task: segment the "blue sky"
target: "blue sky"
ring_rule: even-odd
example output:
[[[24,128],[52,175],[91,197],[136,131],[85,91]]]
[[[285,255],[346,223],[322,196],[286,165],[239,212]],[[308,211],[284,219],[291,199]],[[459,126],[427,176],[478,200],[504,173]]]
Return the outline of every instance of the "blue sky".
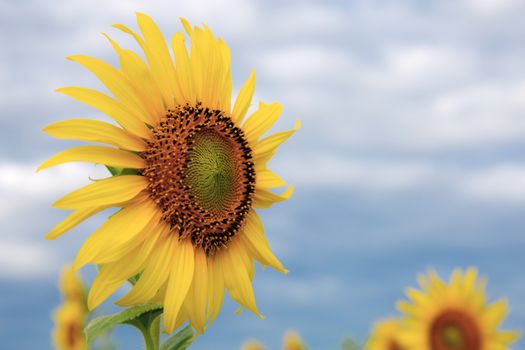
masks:
[[[525,276],[520,266],[524,266],[525,147],[525,4],[517,0],[428,1],[187,1],[78,1],[0,0],[0,230],[0,339],[7,349],[49,349],[50,313],[59,301],[56,283],[59,267],[71,260],[82,241],[104,219],[99,215],[53,243],[42,240],[46,232],[66,214],[50,207],[54,199],[104,173],[104,168],[83,164],[66,165],[37,174],[33,171],[42,160],[73,143],[50,139],[40,131],[49,122],[76,117],[105,118],[100,114],[54,92],[56,88],[69,85],[101,87],[89,73],[63,57],[78,53],[96,56],[115,63],[115,56],[100,32],[108,32],[132,49],[134,44],[111,28],[112,23],[135,25],[134,11],[150,13],[167,37],[182,29],[177,17],[184,16],[194,23],[206,23],[232,47],[234,88],[237,92],[253,67],[257,74],[256,100],[283,102],[284,114],[274,130],[290,128],[298,117],[304,125],[272,163],[272,167],[297,188],[292,200],[263,213],[270,243],[291,273],[286,277],[269,270],[256,272],[255,292],[266,321],[249,314],[234,315],[235,305],[227,301],[215,325],[195,343],[195,349],[236,349],[246,339],[257,338],[273,349],[277,348],[284,329],[297,329],[314,349],[336,349],[343,335],[352,334],[363,340],[374,320],[395,313],[394,305],[406,286],[415,285],[415,276],[433,266],[445,276],[455,267],[477,266],[488,279],[490,297],[508,297],[512,310],[505,326],[525,330]],[[124,327],[116,331],[118,341],[131,347],[139,337]],[[82,272],[87,281],[93,277],[92,267]],[[114,310],[109,302],[99,312]]]

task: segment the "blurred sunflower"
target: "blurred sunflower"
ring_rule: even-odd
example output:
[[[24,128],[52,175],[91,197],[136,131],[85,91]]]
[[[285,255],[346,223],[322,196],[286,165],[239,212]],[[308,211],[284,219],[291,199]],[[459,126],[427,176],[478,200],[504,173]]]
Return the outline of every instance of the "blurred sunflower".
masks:
[[[307,348],[301,338],[299,334],[295,331],[287,331],[283,337],[282,350],[306,350]],[[255,340],[251,340],[244,343],[241,348],[243,350],[263,350],[266,348],[262,344]]]
[[[506,301],[502,300],[488,305],[484,291],[486,282],[478,280],[476,269],[470,268],[464,273],[460,270],[454,271],[448,284],[441,280],[435,272],[430,272],[428,276],[420,276],[419,281],[422,290],[408,289],[407,294],[412,302],[402,301],[398,304],[398,308],[405,314],[406,318],[400,337],[401,342],[407,349],[422,350],[508,350],[509,345],[519,338],[519,333],[512,331],[499,331],[498,327],[508,313]]]
[[[251,340],[244,343],[241,348],[243,350],[265,350],[264,346],[260,343],[259,342],[254,340]]]
[[[60,285],[60,290],[62,295],[65,300],[72,301],[76,301],[81,304],[85,304],[85,288],[83,283],[77,275],[70,265],[63,267],[61,274]]]
[[[138,282],[117,304],[124,306],[155,302],[163,303],[165,332],[171,332],[188,319],[199,333],[215,319],[221,307],[225,287],[235,301],[259,315],[251,283],[254,276],[253,259],[287,273],[266,242],[262,224],[254,208],[267,208],[290,197],[294,189],[290,186],[280,195],[269,190],[286,184],[266,166],[277,150],[299,127],[262,138],[280,116],[283,107],[279,103],[259,104],[259,108],[244,121],[254,92],[255,76],[251,73],[231,108],[232,84],[229,47],[220,39],[216,39],[209,28],[192,27],[184,18],[182,23],[190,39],[191,49],[188,54],[183,33],[175,33],[171,42],[174,60],[158,27],[148,16],[138,13],[137,18],[142,36],[121,24],[114,26],[132,36],[143,50],[146,62],[137,54],[120,46],[108,37],[120,60],[120,70],[93,57],[81,56],[68,57],[94,73],[111,93],[113,97],[91,89],[76,87],[63,88],[58,90],[109,115],[120,127],[97,120],[76,119],[55,123],[43,129],[53,137],[105,143],[111,146],[79,146],[59,153],[41,165],[40,169],[75,160],[104,164],[110,168],[114,176],[100,180],[71,193],[54,203],[56,208],[73,210],[72,214],[50,231],[47,239],[53,239],[98,212],[110,207],[121,208],[90,236],[79,250],[73,267],[77,269],[88,263],[103,265],[89,293],[88,305],[91,310],[100,304],[130,277],[141,274]]]
[[[398,338],[401,327],[401,321],[397,319],[388,319],[379,322],[375,325],[369,340],[366,344],[365,349],[368,350],[401,350],[405,349],[400,345]]]
[[[306,347],[300,336],[298,332],[289,330],[285,333],[283,337],[283,350],[306,350]]]
[[[87,345],[84,333],[84,329],[87,313],[84,296],[84,288],[81,281],[72,270],[71,267],[67,267],[62,270],[60,289],[63,296],[64,302],[54,313],[53,317],[55,323],[55,327],[52,336],[56,350],[87,350]]]

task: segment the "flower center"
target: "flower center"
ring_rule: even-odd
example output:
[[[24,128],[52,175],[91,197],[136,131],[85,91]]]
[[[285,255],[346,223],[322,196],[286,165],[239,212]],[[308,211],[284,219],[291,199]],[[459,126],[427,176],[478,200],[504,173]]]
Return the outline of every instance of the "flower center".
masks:
[[[402,348],[396,340],[390,340],[388,344],[387,350],[402,350]]]
[[[462,311],[450,309],[444,311],[436,317],[431,325],[429,338],[432,350],[474,350],[481,349],[482,340],[480,330],[472,316]]]
[[[185,172],[185,182],[190,189],[190,191],[202,208],[213,213],[219,214],[225,210],[229,209],[235,200],[238,191],[242,185],[242,177],[239,171],[239,165],[231,155],[235,153],[234,145],[217,132],[210,130],[204,130],[196,133],[193,138],[194,140],[193,146],[188,155],[188,166]]]
[[[162,211],[162,219],[178,232],[181,239],[190,237],[194,246],[203,248],[207,254],[212,254],[222,247],[236,234],[243,224],[252,204],[252,198],[255,187],[255,174],[251,151],[241,129],[235,126],[232,120],[221,111],[204,108],[200,103],[195,106],[178,106],[174,111],[169,111],[153,131],[153,137],[143,155],[148,163],[142,174],[149,179],[149,194]]]
[[[67,325],[66,330],[66,344],[67,342],[68,347],[72,349],[76,347],[78,341],[81,336],[81,332],[80,325],[74,321],[70,321]]]

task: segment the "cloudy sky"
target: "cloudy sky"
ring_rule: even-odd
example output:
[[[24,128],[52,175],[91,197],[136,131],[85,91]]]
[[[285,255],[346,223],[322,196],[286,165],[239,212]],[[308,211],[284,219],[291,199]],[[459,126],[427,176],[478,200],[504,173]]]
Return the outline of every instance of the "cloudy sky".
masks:
[[[294,199],[263,213],[270,242],[290,273],[287,277],[270,270],[258,271],[254,287],[264,321],[250,314],[234,315],[235,305],[227,301],[216,324],[195,343],[194,349],[236,349],[246,339],[257,338],[276,350],[283,330],[293,328],[301,332],[313,349],[336,349],[343,336],[352,335],[363,341],[374,320],[395,313],[394,305],[406,286],[415,285],[415,276],[433,266],[445,276],[454,267],[477,266],[488,279],[490,297],[508,297],[512,310],[505,326],[525,330],[525,277],[523,273],[525,240],[525,154],[525,4],[518,0],[422,1],[245,1],[241,0],[153,1],[95,0],[18,1],[0,0],[0,339],[7,349],[49,349],[50,313],[59,301],[56,285],[58,268],[72,259],[81,242],[104,218],[96,217],[54,242],[43,241],[44,234],[66,214],[51,208],[52,200],[104,173],[104,168],[87,165],[65,165],[36,175],[35,166],[59,150],[74,143],[47,138],[40,130],[49,122],[76,117],[105,118],[100,114],[54,92],[56,88],[69,85],[101,87],[89,73],[63,57],[74,54],[88,54],[116,63],[115,54],[100,33],[105,31],[133,49],[134,45],[110,26],[117,22],[135,26],[134,13],[141,10],[153,16],[167,37],[182,29],[178,17],[185,17],[195,24],[206,23],[231,46],[234,84],[236,92],[253,67],[257,74],[256,100],[283,102],[284,113],[275,130],[290,128],[299,117],[304,125],[273,162],[273,168],[297,187]],[[132,348],[139,337],[123,326],[115,332],[120,343]],[[82,271],[85,280],[93,279],[93,268]],[[113,311],[110,301],[98,312]]]

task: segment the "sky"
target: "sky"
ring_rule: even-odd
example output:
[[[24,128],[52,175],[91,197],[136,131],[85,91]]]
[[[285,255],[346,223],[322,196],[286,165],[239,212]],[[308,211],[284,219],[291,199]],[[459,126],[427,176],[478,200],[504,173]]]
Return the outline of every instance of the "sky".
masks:
[[[52,208],[51,203],[66,193],[106,174],[102,166],[68,164],[36,174],[34,169],[49,156],[76,143],[51,139],[40,130],[53,121],[75,118],[105,119],[103,115],[53,91],[61,86],[101,87],[92,75],[64,57],[81,53],[116,63],[116,56],[101,33],[106,32],[127,47],[136,48],[131,41],[110,26],[116,22],[136,27],[134,12],[143,11],[155,18],[166,37],[183,28],[177,18],[184,17],[194,24],[205,23],[231,46],[234,92],[238,91],[253,68],[258,76],[255,101],[282,102],[285,110],[274,131],[290,129],[298,117],[303,125],[269,165],[296,188],[293,199],[262,212],[268,239],[277,256],[291,272],[286,277],[272,270],[257,270],[254,283],[258,306],[267,319],[260,319],[246,312],[235,316],[236,305],[227,300],[216,323],[194,343],[194,349],[238,349],[245,340],[258,339],[272,349],[278,349],[283,331],[291,328],[300,332],[312,349],[337,349],[345,335],[363,341],[375,320],[396,314],[395,302],[403,297],[404,288],[416,285],[416,276],[432,267],[446,277],[454,267],[476,266],[489,279],[488,290],[491,300],[507,297],[512,311],[504,327],[525,330],[525,282],[524,267],[525,147],[525,3],[518,0],[418,1],[248,1],[236,0],[154,1],[96,0],[16,1],[0,0],[0,281],[0,341],[9,349],[50,349],[51,312],[59,303],[57,280],[60,267],[73,259],[83,240],[105,219],[101,214],[55,241],[44,241],[43,236],[67,214]],[[123,348],[139,348],[140,337],[125,325],[115,330],[116,339]],[[115,297],[96,310],[98,314],[112,313]],[[95,269],[89,266],[81,272],[86,282],[92,281]],[[524,340],[514,347],[525,347]]]

